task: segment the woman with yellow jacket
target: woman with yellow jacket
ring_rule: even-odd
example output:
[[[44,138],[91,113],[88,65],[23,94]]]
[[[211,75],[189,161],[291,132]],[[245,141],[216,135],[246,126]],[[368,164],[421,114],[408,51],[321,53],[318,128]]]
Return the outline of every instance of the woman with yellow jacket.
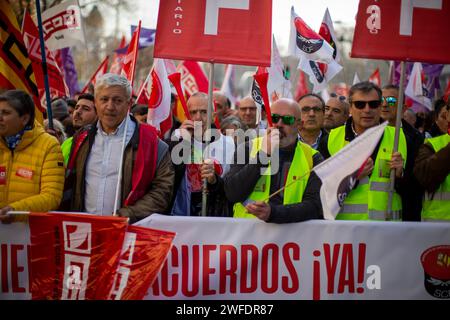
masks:
[[[0,222],[12,222],[11,216],[6,213],[12,211],[25,211],[44,212],[57,209],[62,197],[64,182],[64,167],[62,154],[60,146],[56,138],[46,133],[41,125],[35,121],[35,108],[31,97],[25,92],[18,90],[10,90],[0,95]]]

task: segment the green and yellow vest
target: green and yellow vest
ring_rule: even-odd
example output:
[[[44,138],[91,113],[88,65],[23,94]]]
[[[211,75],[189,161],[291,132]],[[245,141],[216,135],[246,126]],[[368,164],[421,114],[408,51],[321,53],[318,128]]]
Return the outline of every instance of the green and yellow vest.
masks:
[[[423,203],[422,216],[422,221],[450,221],[450,175],[447,175],[447,177],[434,194],[425,193],[425,198]],[[427,139],[426,142],[431,145],[436,153],[442,149],[447,146],[450,141],[450,134],[445,134],[434,138]]]
[[[286,183],[287,187],[284,191],[283,204],[285,205],[297,203],[301,202],[309,178],[310,172],[313,166],[313,156],[318,152],[309,146],[299,141],[296,147],[293,160],[288,172]],[[271,185],[270,164],[269,164],[264,175],[261,175],[258,181],[248,199],[254,201],[265,201],[269,198]],[[235,204],[233,208],[234,214],[234,218],[255,218],[255,216],[248,213],[243,204],[239,202]],[[251,158],[255,158],[261,149],[262,142],[262,138],[257,138],[252,141],[250,156]],[[293,183],[294,180],[298,182]]]
[[[371,176],[361,179],[357,187],[351,191],[345,200],[341,210],[336,217],[337,220],[392,220],[392,217],[387,217],[387,211],[390,181],[390,170],[387,163],[391,158],[394,143],[395,131],[395,127],[387,126],[382,139]],[[349,143],[345,138],[345,125],[331,130],[328,142],[328,149],[331,156],[332,156]],[[394,192],[392,206],[392,210],[397,216],[401,216],[402,205],[401,198],[398,194]],[[407,155],[406,139],[402,130],[400,130],[399,151],[401,153],[405,166]]]

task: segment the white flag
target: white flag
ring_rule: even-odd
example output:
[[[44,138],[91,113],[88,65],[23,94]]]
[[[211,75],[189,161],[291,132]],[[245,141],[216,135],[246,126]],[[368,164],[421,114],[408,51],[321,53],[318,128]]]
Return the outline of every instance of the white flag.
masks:
[[[82,26],[82,20],[80,8],[77,0],[68,0],[43,12],[42,17],[45,43],[51,51],[78,45],[85,43],[84,32]]]
[[[235,89],[234,87],[235,69],[234,65],[228,63],[227,68],[224,77],[224,78],[220,91],[230,100],[232,104],[236,104],[237,100],[236,96],[234,95]]]
[[[268,84],[267,86],[269,98],[271,101],[275,101],[274,97],[281,98],[292,98],[291,90],[292,86],[291,82],[285,78],[284,73],[284,66],[277,46],[274,36],[273,38],[272,45],[271,66],[267,70],[269,74]]]
[[[337,38],[336,38],[333,25],[328,9],[326,9],[319,33],[319,36],[323,38],[331,47],[333,51],[332,54],[332,60],[328,63],[323,63],[309,59],[304,56],[301,56],[298,68],[302,70],[309,75],[309,79],[313,86],[313,92],[316,93],[320,92],[327,88],[328,83],[344,68],[339,64],[340,56],[337,46]]]
[[[170,115],[171,91],[165,64],[164,59],[155,58],[153,67],[150,72],[148,83],[146,89],[150,93],[148,106],[149,108],[146,121],[160,131],[160,123],[167,119]]]
[[[355,72],[353,81],[353,85],[357,84],[357,83],[361,82],[359,77],[357,73],[358,72]]]
[[[334,51],[331,45],[321,36],[312,30],[295,12],[293,6],[291,9],[291,26],[289,44],[289,54],[294,56],[301,57],[317,62],[330,63],[334,60],[333,55]]]
[[[385,123],[369,129],[359,136],[333,156],[312,169],[322,181],[322,186],[320,191],[320,195],[323,208],[324,219],[334,220],[340,209],[346,197],[350,193],[356,182],[358,172],[361,167],[373,152],[384,132],[384,130],[388,123]]]
[[[424,106],[430,110],[432,110],[432,103],[430,99],[427,95],[426,89],[423,84],[422,79],[422,64],[418,62],[415,62],[409,79],[408,84],[405,90],[405,95],[409,97],[418,103]]]

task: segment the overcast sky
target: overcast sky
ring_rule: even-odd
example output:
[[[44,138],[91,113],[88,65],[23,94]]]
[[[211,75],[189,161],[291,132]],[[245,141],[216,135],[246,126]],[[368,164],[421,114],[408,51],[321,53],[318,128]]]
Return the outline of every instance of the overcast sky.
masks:
[[[290,10],[291,6],[293,5],[298,15],[315,30],[318,31],[326,8],[328,7],[333,22],[340,21],[354,25],[359,0],[273,0],[273,30],[276,40],[280,47],[287,47],[289,34]],[[158,9],[160,0],[136,0],[139,9],[123,17],[121,23],[125,32],[129,32],[129,25],[134,24],[136,25],[141,18],[143,27],[152,28],[156,28],[157,22]]]

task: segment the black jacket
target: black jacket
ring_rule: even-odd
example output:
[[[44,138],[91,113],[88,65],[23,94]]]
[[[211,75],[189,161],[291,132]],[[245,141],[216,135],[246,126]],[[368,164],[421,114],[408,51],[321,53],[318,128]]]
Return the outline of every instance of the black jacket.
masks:
[[[274,198],[270,199],[271,213],[268,222],[283,223],[299,222],[314,219],[322,219],[323,215],[320,194],[321,181],[314,172],[311,172],[301,203],[287,205],[279,204]],[[250,164],[249,155],[249,143],[238,145],[238,152],[245,152],[245,164],[238,164],[235,153],[235,161],[230,170],[224,178],[224,188],[226,196],[232,204],[245,201],[253,191],[255,186],[261,175],[261,169],[265,166],[259,161],[255,164]],[[324,160],[319,152],[313,156],[313,166],[318,164]],[[274,185],[274,181],[277,181],[276,176],[281,174],[279,170],[271,179],[271,193],[279,187]]]
[[[216,183],[213,185],[208,183],[207,211],[207,216],[228,217],[232,217],[233,213],[232,204],[228,202],[225,196],[223,180],[221,177],[216,174]],[[182,179],[185,175],[186,167],[184,160],[182,164],[173,164],[175,171],[175,178],[174,191],[170,203],[169,208],[173,207],[178,190],[180,187]],[[178,144],[186,144],[186,150],[191,146],[190,142],[182,139],[176,140],[178,141],[164,140],[169,146],[170,153]],[[196,193],[195,195],[191,193],[191,203],[193,198],[196,198],[202,195]],[[185,155],[181,152],[180,156],[185,158]]]

